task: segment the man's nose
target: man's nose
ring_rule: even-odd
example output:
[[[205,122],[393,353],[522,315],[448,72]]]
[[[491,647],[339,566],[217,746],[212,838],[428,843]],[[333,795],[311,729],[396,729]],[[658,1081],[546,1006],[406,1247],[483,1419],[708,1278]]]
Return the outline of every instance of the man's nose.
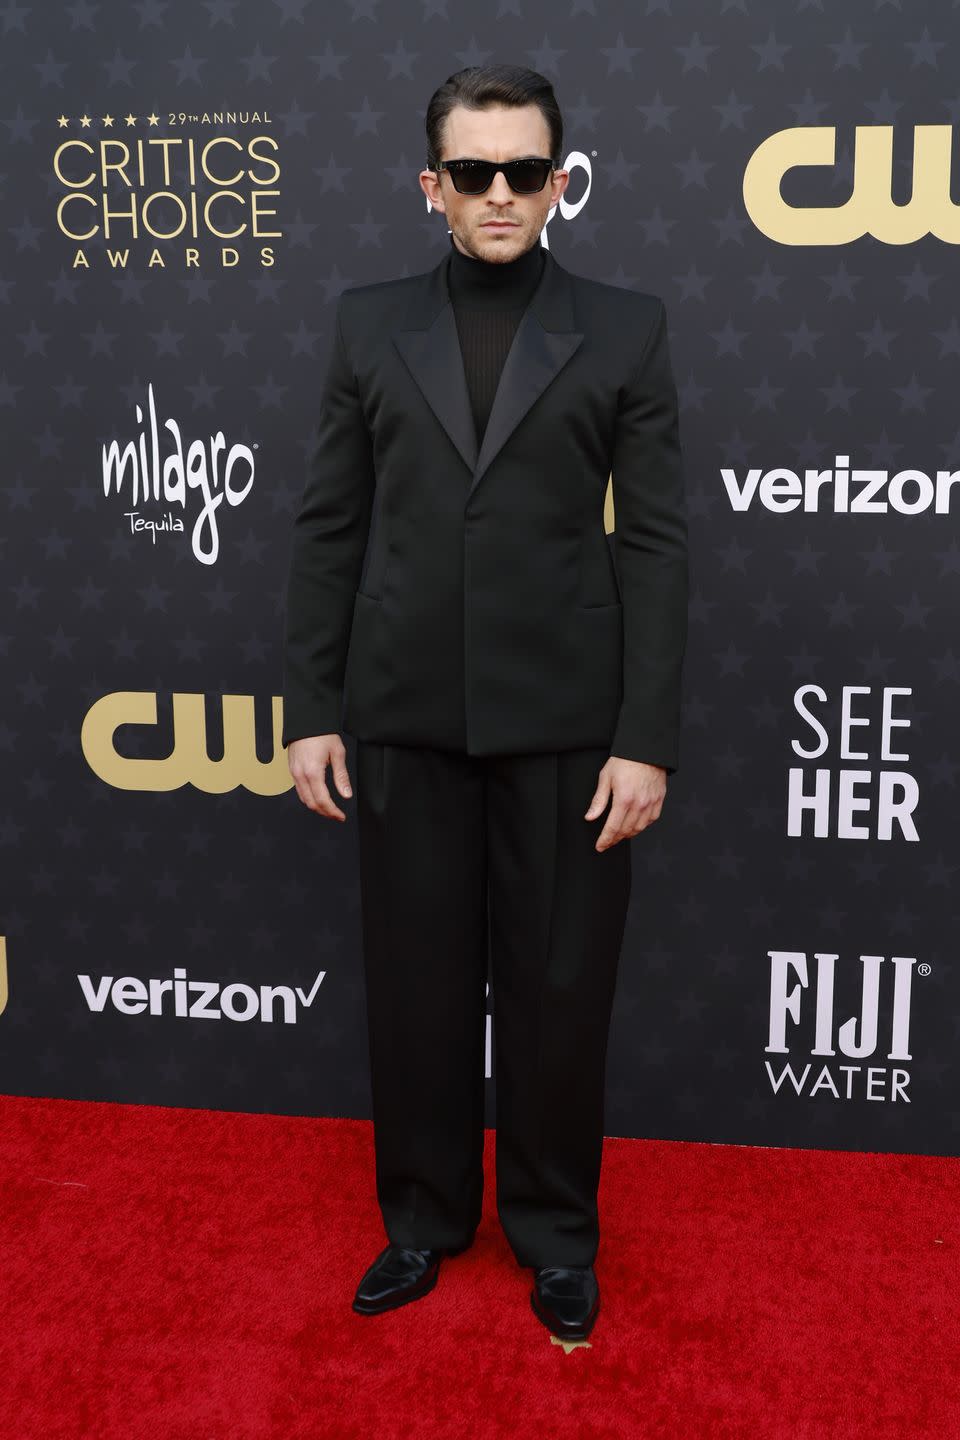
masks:
[[[488,197],[500,203],[507,201],[512,197],[513,193],[502,171],[497,171],[487,193]]]

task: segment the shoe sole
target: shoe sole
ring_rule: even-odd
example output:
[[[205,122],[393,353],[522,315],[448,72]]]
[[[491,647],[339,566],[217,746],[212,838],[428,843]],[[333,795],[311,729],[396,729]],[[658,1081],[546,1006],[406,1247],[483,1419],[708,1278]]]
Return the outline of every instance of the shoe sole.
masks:
[[[560,1339],[569,1340],[577,1340],[586,1339],[593,1330],[600,1308],[600,1300],[599,1295],[595,1306],[588,1320],[581,1325],[556,1328],[557,1322],[550,1312],[546,1310],[540,1305],[535,1288],[530,1293],[531,1305],[539,1320],[554,1334]]]

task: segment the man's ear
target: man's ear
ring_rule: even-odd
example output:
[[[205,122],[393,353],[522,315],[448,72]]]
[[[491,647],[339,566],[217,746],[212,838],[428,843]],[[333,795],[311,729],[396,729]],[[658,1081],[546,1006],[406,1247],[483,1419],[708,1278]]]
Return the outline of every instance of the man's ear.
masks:
[[[424,170],[419,173],[418,179],[421,189],[430,202],[433,209],[445,214],[441,188],[436,173],[430,170]]]

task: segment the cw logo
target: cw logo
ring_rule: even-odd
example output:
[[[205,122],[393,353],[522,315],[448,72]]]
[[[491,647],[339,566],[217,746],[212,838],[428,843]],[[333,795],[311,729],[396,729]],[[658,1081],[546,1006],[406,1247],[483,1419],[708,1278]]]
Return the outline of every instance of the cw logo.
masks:
[[[282,697],[272,696],[273,757],[264,763],[256,755],[254,698],[247,695],[222,695],[224,754],[221,760],[211,760],[208,754],[203,693],[173,693],[173,737],[169,755],[158,759],[136,759],[119,755],[114,746],[114,735],[119,725],[157,726],[157,693],[122,691],[100,697],[87,712],[81,730],[81,747],[92,771],[107,784],[123,790],[168,791],[190,784],[206,793],[221,794],[241,786],[258,795],[273,796],[287,791],[293,783],[279,739],[282,732]]]
[[[950,199],[952,127],[948,125],[919,125],[914,127],[913,182],[911,199],[902,205],[892,201],[893,126],[855,126],[854,177],[851,196],[840,205],[828,207],[798,207],[787,204],[780,192],[781,179],[791,168],[835,165],[836,129],[830,126],[787,128],[768,136],[750,157],[743,175],[743,196],[746,209],[757,228],[771,239],[786,245],[844,245],[868,234],[885,243],[895,245],[910,244],[929,233],[948,244],[960,244],[960,209]]]

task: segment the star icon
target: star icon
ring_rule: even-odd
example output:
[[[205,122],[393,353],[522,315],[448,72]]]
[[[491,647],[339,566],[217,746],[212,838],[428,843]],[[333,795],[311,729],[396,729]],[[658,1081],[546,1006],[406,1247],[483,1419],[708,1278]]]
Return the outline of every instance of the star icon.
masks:
[[[156,126],[159,122],[159,116],[153,113],[146,117],[148,121],[151,126]]]
[[[126,126],[131,126],[135,124],[137,117],[129,113],[125,118]]]
[[[88,128],[91,123],[91,117],[85,115],[80,117],[80,121],[82,128]]]
[[[106,115],[102,117],[104,126],[109,127],[113,126],[114,122],[114,118],[110,115]]]
[[[64,128],[69,124],[68,117],[61,115],[57,119],[57,123],[59,128]]]
[[[566,1340],[551,1333],[550,1340],[552,1345],[559,1346],[564,1349],[565,1354],[569,1354],[574,1348],[593,1348],[591,1343],[586,1340]]]

